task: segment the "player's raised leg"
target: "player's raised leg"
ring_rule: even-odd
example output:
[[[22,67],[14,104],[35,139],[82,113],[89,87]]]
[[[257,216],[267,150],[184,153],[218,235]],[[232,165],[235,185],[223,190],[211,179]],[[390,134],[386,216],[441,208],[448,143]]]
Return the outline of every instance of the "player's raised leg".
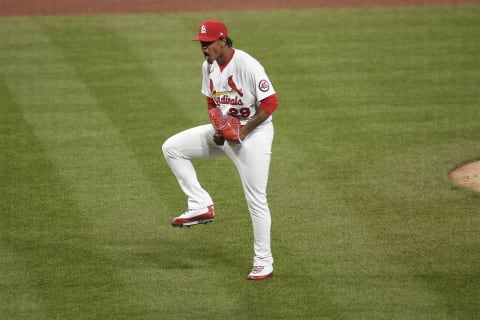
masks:
[[[213,143],[214,128],[210,125],[203,125],[183,131],[173,136],[166,140],[162,147],[165,159],[175,176],[182,190],[188,198],[188,210],[176,218],[172,220],[172,225],[177,226],[188,226],[200,223],[206,223],[214,220],[213,200],[207,191],[201,185],[198,180],[195,169],[190,160],[194,158],[206,158],[219,156],[223,155],[223,150]]]

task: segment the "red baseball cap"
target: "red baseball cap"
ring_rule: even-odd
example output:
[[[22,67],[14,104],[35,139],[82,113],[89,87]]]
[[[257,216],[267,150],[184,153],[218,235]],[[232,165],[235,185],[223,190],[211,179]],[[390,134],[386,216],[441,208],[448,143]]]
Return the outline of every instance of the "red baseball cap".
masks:
[[[221,38],[226,38],[228,35],[227,29],[224,23],[216,20],[207,20],[202,22],[199,28],[198,36],[192,39],[198,41],[210,42],[215,41]]]

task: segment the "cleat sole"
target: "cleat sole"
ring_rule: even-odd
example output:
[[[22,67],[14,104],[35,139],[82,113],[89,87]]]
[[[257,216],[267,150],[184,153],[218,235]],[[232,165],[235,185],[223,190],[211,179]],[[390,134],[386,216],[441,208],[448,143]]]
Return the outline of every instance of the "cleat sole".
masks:
[[[214,222],[215,218],[205,218],[207,219],[203,219],[192,221],[186,222],[182,224],[176,224],[172,223],[170,224],[174,227],[184,227],[184,226],[189,228],[192,226],[194,226],[200,224],[206,224],[212,222]]]

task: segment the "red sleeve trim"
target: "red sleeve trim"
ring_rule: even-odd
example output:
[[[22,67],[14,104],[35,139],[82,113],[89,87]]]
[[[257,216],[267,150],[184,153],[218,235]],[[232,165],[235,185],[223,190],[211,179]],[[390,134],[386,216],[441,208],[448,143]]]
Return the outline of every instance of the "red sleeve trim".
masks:
[[[262,100],[260,105],[259,108],[266,111],[271,114],[276,110],[279,104],[278,99],[276,94],[274,94]]]
[[[210,110],[217,107],[216,106],[216,105],[213,99],[209,97],[207,97],[207,104],[208,110]]]

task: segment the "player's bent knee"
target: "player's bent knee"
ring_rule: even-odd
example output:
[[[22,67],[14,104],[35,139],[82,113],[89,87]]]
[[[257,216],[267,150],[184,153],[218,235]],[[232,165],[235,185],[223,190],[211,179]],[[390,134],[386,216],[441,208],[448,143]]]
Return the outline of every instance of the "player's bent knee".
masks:
[[[162,150],[165,158],[168,159],[168,158],[173,159],[181,158],[185,158],[184,154],[180,151],[177,149],[179,149],[177,143],[176,145],[175,139],[170,138],[166,140],[162,146]]]
[[[170,139],[168,139],[163,143],[162,147],[162,151],[164,155],[165,158],[174,158],[175,156],[175,150],[172,144]]]

